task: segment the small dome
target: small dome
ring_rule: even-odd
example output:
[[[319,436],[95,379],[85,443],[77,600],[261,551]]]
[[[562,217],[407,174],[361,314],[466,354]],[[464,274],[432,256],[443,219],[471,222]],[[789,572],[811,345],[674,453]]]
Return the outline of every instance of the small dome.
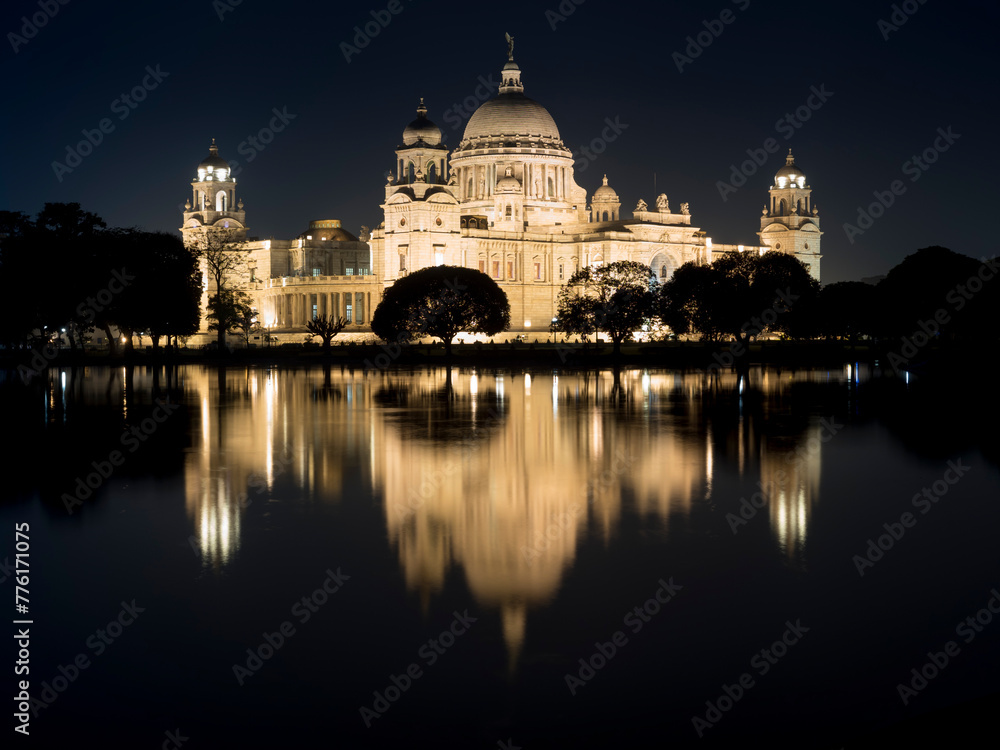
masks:
[[[594,193],[594,201],[615,202],[619,201],[619,197],[615,190],[609,186],[607,175],[605,175],[603,179],[603,185]]]
[[[410,123],[403,132],[403,144],[410,147],[421,141],[434,146],[440,145],[442,140],[442,133],[439,127],[426,118],[427,109],[422,98],[417,109],[417,119]]]
[[[796,164],[790,148],[786,161],[786,165],[779,169],[775,175],[775,184],[780,188],[796,185],[800,188],[804,187],[806,182],[804,173]]]
[[[229,165],[227,161],[218,156],[218,148],[215,143],[214,137],[210,149],[210,153],[198,166],[199,173],[205,172],[205,173],[223,170],[228,174],[229,170]]]
[[[515,177],[505,177],[498,181],[496,188],[496,193],[513,193],[518,194],[523,192],[521,184]]]

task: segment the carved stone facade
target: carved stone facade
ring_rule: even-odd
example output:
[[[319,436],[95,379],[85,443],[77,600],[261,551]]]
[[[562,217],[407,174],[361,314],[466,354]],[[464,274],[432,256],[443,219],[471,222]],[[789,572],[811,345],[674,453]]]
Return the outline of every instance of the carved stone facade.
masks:
[[[625,260],[637,261],[649,266],[662,282],[685,262],[709,263],[718,253],[779,251],[798,254],[819,278],[819,221],[813,216],[770,218],[762,226],[761,245],[715,245],[705,231],[693,225],[689,203],[681,203],[679,213],[672,212],[667,195],[660,195],[652,212],[642,199],[630,219],[620,215],[621,200],[605,178],[588,206],[587,191],[576,183],[573,154],[562,140],[556,123],[544,107],[525,96],[519,66],[511,59],[503,66],[498,96],[482,105],[470,118],[459,146],[449,155],[441,142],[441,131],[429,119],[422,99],[417,118],[404,132],[404,144],[397,149],[396,176],[385,186],[384,223],[372,232],[373,273],[386,287],[407,273],[433,265],[447,264],[479,269],[494,278],[510,298],[512,332],[547,331],[554,316],[560,287],[582,266]],[[417,171],[433,163],[435,179],[416,180]],[[808,198],[808,189],[799,188],[796,197]]]
[[[469,119],[461,143],[450,153],[440,130],[429,118],[423,99],[396,149],[395,167],[384,186],[383,223],[361,239],[345,231],[335,221],[315,222],[294,241],[250,240],[238,286],[252,295],[264,326],[276,331],[301,332],[310,318],[327,314],[350,317],[353,331],[364,331],[384,289],[409,272],[444,263],[479,269],[496,280],[511,303],[511,332],[547,332],[554,317],[560,288],[581,267],[623,260],[637,261],[650,267],[662,283],[684,262],[709,263],[721,253],[778,251],[793,254],[807,264],[815,279],[820,277],[820,236],[818,214],[805,178],[791,156],[776,176],[761,222],[759,246],[715,243],[693,220],[688,202],[675,214],[665,193],[656,197],[654,211],[640,198],[630,219],[620,214],[621,199],[605,178],[588,206],[587,191],[576,183],[573,154],[561,138],[556,122],[543,106],[525,96],[519,67],[510,54],[502,70],[498,96],[484,103]],[[207,230],[229,228],[246,236],[245,214],[228,164],[219,155],[213,140],[210,155],[199,165],[181,230],[188,242]],[[206,277],[203,304],[213,292]]]

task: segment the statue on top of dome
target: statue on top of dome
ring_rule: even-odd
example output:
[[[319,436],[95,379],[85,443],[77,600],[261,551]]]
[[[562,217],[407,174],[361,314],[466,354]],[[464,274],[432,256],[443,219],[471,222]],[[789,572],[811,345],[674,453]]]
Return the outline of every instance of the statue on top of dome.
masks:
[[[505,33],[506,39],[508,46],[508,57],[509,61],[513,61],[514,39],[509,33]]]

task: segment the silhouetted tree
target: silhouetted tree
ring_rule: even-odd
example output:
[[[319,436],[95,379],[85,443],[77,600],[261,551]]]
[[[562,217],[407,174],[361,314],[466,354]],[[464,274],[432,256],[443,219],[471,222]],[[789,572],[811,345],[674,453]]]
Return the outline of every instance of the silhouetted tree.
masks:
[[[613,355],[619,355],[621,344],[648,323],[655,314],[655,302],[658,284],[655,276],[648,266],[634,261],[618,261],[608,264],[583,268],[573,274],[559,294],[555,327],[565,332],[586,334],[592,331],[607,333],[613,344]]]
[[[714,311],[722,301],[718,299],[721,285],[721,275],[711,267],[689,262],[679,267],[668,281],[660,286],[658,297],[658,309],[661,321],[677,334],[699,333],[706,340],[717,340],[721,334]]]
[[[661,295],[659,308],[662,319],[678,332],[696,332],[711,340],[726,334],[744,345],[766,331],[781,331],[794,336],[810,335],[813,326],[819,285],[802,262],[793,256],[770,250],[762,255],[753,252],[727,253],[700,270],[688,263],[675,272],[676,283],[667,282]]]
[[[510,323],[510,307],[506,295],[490,277],[480,271],[457,266],[442,265],[422,269],[403,277],[386,290],[372,318],[371,324],[374,334],[383,340],[403,343],[427,336],[441,339],[445,346],[446,356],[450,356],[452,339],[460,332],[480,333],[494,335],[508,328]]]
[[[215,320],[219,321],[219,313],[225,315],[228,310],[226,292],[237,289],[239,285],[238,277],[246,269],[249,256],[247,242],[237,229],[220,229],[212,227],[197,236],[192,247],[196,256],[203,265],[209,281],[215,291],[209,301],[209,306],[213,304],[211,299],[216,299]],[[225,350],[225,336],[231,325],[231,321],[225,318],[224,325],[214,327],[218,334],[217,343],[220,352]],[[220,294],[222,304],[219,306]]]
[[[347,324],[346,318],[342,317],[336,318],[331,315],[327,316],[321,316],[307,322],[306,327],[309,332],[314,336],[320,337],[322,341],[322,348],[324,353],[329,353],[331,346],[332,339],[338,335]]]
[[[972,339],[996,336],[996,317],[1000,287],[991,268],[976,259],[933,245],[908,256],[890,271],[877,287],[880,327],[884,335],[896,338],[910,335],[920,329],[920,324],[938,320],[935,324],[941,328],[941,334],[949,339],[960,338]]]
[[[874,336],[877,331],[876,317],[877,307],[877,293],[874,285],[858,281],[849,281],[830,284],[822,288],[819,294],[818,330],[821,334],[830,338],[844,338],[853,342],[862,336]]]

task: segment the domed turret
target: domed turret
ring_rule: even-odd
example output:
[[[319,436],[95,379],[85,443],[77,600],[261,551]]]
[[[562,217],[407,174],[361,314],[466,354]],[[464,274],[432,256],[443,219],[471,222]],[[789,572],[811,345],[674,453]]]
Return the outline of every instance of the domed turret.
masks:
[[[199,180],[227,180],[231,171],[228,162],[220,157],[218,153],[218,148],[213,137],[209,155],[202,160],[197,169]]]
[[[422,142],[433,146],[441,145],[442,140],[442,130],[427,118],[427,108],[422,97],[417,110],[417,119],[410,123],[403,132],[403,145],[410,147]]]
[[[521,183],[514,176],[511,168],[507,167],[505,171],[505,176],[498,181],[496,188],[496,193],[515,194],[519,194],[523,193]]]
[[[603,181],[603,185],[595,191],[594,198],[595,201],[617,201],[619,197],[615,190],[609,186],[608,177],[604,174]]]
[[[786,164],[776,172],[774,184],[779,188],[792,187],[804,188],[806,184],[806,179],[802,170],[796,164],[790,148],[789,153],[786,159]]]
[[[592,201],[592,214],[594,222],[618,221],[620,217],[620,208],[621,204],[619,196],[616,192],[609,184],[607,175],[604,175],[602,186],[595,191]]]

